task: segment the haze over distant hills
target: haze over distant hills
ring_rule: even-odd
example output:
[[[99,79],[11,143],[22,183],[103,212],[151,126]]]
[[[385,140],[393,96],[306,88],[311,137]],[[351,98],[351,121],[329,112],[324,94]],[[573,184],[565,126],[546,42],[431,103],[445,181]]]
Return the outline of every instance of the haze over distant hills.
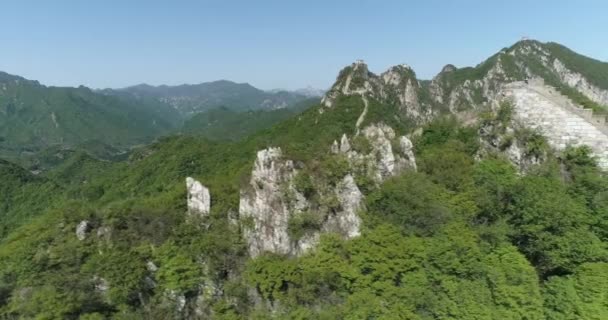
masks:
[[[179,129],[183,121],[197,113],[220,107],[224,107],[234,111],[261,110],[274,110],[288,107],[308,99],[310,95],[284,91],[270,93],[256,88],[246,83],[240,84],[225,80],[193,85],[167,86],[151,86],[143,84],[122,89],[92,90],[83,86],[77,88],[45,86],[36,81],[29,80],[2,72],[0,78],[0,154],[16,158],[22,153],[36,152],[51,146],[75,147],[89,141],[94,141],[120,148],[127,148],[134,145],[150,142],[155,138]]]
[[[129,93],[138,98],[153,98],[170,105],[184,117],[200,112],[223,106],[236,111],[267,109],[280,109],[314,96],[320,97],[319,92],[292,92],[284,90],[268,92],[258,89],[247,83],[237,83],[225,80],[211,82],[173,86],[162,85],[154,86],[143,84],[116,90],[103,90],[107,92]]]

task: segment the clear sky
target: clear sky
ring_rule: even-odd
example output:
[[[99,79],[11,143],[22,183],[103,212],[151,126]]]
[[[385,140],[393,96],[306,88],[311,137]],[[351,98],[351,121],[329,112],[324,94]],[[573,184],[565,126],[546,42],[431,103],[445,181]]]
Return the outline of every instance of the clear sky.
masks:
[[[557,41],[576,51],[608,62],[608,1],[519,0],[399,1],[332,1],[300,0],[264,1],[246,0],[240,1],[66,0],[0,1],[0,70],[37,80],[47,85],[105,87],[121,87],[140,83],[167,84],[197,83],[221,79],[246,82],[263,89],[282,88],[292,89],[309,86],[325,88],[332,84],[339,70],[356,59],[365,59],[373,72],[381,72],[391,65],[406,63],[412,66],[420,78],[430,79],[448,62],[460,66],[474,65],[524,36],[544,41]]]

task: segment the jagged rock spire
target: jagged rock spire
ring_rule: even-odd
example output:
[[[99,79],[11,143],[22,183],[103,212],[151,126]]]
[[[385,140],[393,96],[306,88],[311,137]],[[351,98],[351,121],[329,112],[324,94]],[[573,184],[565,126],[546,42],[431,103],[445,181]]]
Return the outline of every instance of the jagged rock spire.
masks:
[[[190,177],[186,177],[186,183],[188,195],[187,200],[188,212],[192,214],[209,215],[210,209],[211,199],[209,189],[204,186],[198,181]]]

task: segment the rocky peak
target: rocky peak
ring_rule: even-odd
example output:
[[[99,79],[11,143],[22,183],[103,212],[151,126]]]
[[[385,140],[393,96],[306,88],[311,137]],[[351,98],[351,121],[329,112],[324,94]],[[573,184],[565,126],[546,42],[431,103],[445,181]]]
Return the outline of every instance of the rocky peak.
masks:
[[[291,215],[290,204],[284,192],[289,189],[295,192],[290,186],[291,179],[295,176],[296,172],[291,160],[284,159],[280,148],[268,148],[258,151],[253,168],[249,185],[241,191],[239,209],[239,215],[243,225],[244,237],[248,244],[250,256],[256,256],[265,251],[283,254],[296,254],[299,248],[291,240],[288,233],[288,223]],[[302,205],[297,207],[306,207],[304,198]],[[296,200],[304,197],[296,194]]]
[[[350,95],[354,94],[361,95],[365,94],[372,95],[375,91],[374,87],[377,85],[378,77],[369,71],[366,63],[362,60],[358,60],[341,70],[334,84],[322,99],[322,104],[328,107],[332,107],[336,98],[340,95]]]
[[[457,70],[457,68],[452,64],[448,64],[444,66],[441,71],[440,74],[452,72]]]
[[[308,199],[296,186],[300,174],[306,174],[306,170],[297,169],[293,162],[285,157],[280,148],[269,148],[258,151],[249,182],[240,192],[239,219],[248,248],[251,256],[257,256],[264,252],[292,255],[299,255],[314,247],[317,243],[321,233],[335,233],[347,238],[359,236],[361,222],[358,212],[364,205],[364,196],[356,182],[356,178],[361,178],[365,181],[373,181],[379,184],[384,180],[404,170],[417,170],[411,141],[405,136],[398,137],[392,128],[382,123],[377,123],[364,128],[359,135],[351,136],[352,144],[347,135],[343,134],[339,142],[335,141],[331,147],[333,155],[348,161],[349,171],[334,184],[309,177],[319,198],[325,199],[322,205],[315,197]],[[308,215],[314,215],[318,220],[318,229],[307,230],[305,234],[295,237],[290,231],[290,223]]]
[[[393,66],[379,75],[373,73],[369,71],[367,65],[362,61],[359,60],[343,69],[332,87],[325,95],[321,101],[324,106],[329,108],[335,105],[336,99],[341,95],[359,95],[363,97],[373,99],[383,104],[394,105],[401,115],[405,115],[414,120],[428,120],[431,116],[432,111],[430,107],[422,104],[419,97],[421,94],[421,86],[412,68],[405,64]]]
[[[210,211],[211,198],[210,197],[209,189],[204,186],[198,181],[191,177],[187,177],[186,180],[187,191],[188,195],[187,199],[188,213],[193,214],[208,215]]]

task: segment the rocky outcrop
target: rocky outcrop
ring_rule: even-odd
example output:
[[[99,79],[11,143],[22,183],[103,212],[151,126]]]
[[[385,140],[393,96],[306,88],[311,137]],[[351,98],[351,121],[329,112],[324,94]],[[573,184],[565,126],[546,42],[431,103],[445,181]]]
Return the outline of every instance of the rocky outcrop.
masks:
[[[329,232],[339,234],[346,238],[351,238],[359,235],[361,222],[357,213],[363,206],[363,195],[359,189],[352,174],[348,174],[333,187],[328,185],[318,186],[323,198],[335,198],[338,205],[330,209],[317,204],[314,208],[312,203],[300,192],[296,189],[294,180],[299,171],[295,169],[293,162],[284,158],[280,148],[268,148],[258,152],[253,168],[249,185],[241,191],[241,196],[239,208],[239,217],[245,239],[248,245],[250,255],[255,257],[263,252],[270,252],[289,255],[298,255],[308,251],[317,244],[321,233]],[[312,214],[320,219],[320,224],[316,230],[309,230],[303,235],[296,239],[289,235],[290,220],[305,214]],[[347,137],[343,136],[342,143],[336,151],[344,150],[349,153]]]
[[[530,142],[523,139],[529,139],[526,134],[521,135],[521,131],[526,129],[520,122],[511,120],[506,123],[494,120],[484,123],[479,129],[481,146],[476,157],[479,159],[487,157],[489,155],[502,154],[517,168],[520,173],[525,173],[545,160],[547,156],[547,150],[535,150],[535,152],[530,152],[528,144]]]
[[[294,180],[299,172],[292,161],[284,158],[280,148],[268,148],[258,152],[254,164],[249,184],[241,190],[239,209],[239,219],[250,255],[255,257],[263,252],[270,252],[291,255],[298,255],[307,251],[317,244],[320,234],[326,232],[337,233],[348,239],[359,235],[361,222],[357,212],[363,208],[363,195],[356,183],[355,175],[369,177],[378,184],[387,178],[405,169],[417,169],[411,141],[405,136],[397,137],[393,129],[383,123],[366,126],[359,135],[352,138],[368,146],[369,150],[363,150],[352,143],[346,134],[342,135],[339,144],[336,140],[330,149],[335,154],[342,154],[348,161],[354,173],[345,175],[335,186],[325,185],[317,186],[321,197],[328,199],[334,198],[337,204],[331,208],[315,206],[296,188]],[[289,232],[290,220],[302,214],[314,214],[321,220],[317,230],[307,232],[297,239],[291,237]]]
[[[343,134],[341,138],[339,150],[340,152],[345,153],[349,152],[351,149],[351,147],[347,136],[345,135],[347,134]]]
[[[103,278],[98,276],[94,276],[93,278],[94,286],[95,290],[103,295],[107,293],[110,288],[110,286],[107,280]]]
[[[553,68],[560,79],[564,83],[580,92],[591,100],[599,104],[608,106],[608,90],[603,90],[598,87],[593,85],[581,74],[568,69],[559,59],[555,59],[552,64]]]
[[[189,214],[198,214],[203,216],[208,215],[210,211],[211,199],[209,189],[204,186],[198,181],[190,177],[186,177],[187,197],[187,205]]]
[[[239,214],[241,222],[244,226],[244,238],[248,244],[250,256],[256,256],[265,251],[283,254],[297,254],[300,247],[292,242],[288,234],[288,223],[291,215],[289,199],[287,197],[287,190],[297,193],[291,185],[291,181],[296,173],[292,160],[283,160],[281,148],[268,148],[258,152],[251,175],[249,186],[241,191],[239,207]],[[292,207],[306,208],[306,201],[302,195],[296,197],[298,203]]]
[[[361,221],[358,212],[363,207],[363,195],[356,184],[353,176],[349,174],[337,185],[335,192],[340,205],[341,211],[337,214],[331,214],[325,224],[323,229],[327,232],[337,232],[344,235],[348,238],[356,237],[360,235],[360,229]]]
[[[91,231],[92,227],[89,221],[85,220],[83,220],[77,225],[76,229],[76,233],[77,239],[81,241],[85,239],[86,239],[88,233]]]
[[[323,97],[321,103],[327,107],[332,107],[340,94],[347,95],[360,95],[367,94],[373,96],[377,89],[378,84],[377,77],[369,71],[367,66],[362,60],[358,60],[341,70],[336,81],[332,87]]]
[[[479,72],[476,76],[466,76],[470,71],[462,70],[458,69],[451,65],[446,66],[429,84],[429,91],[432,100],[441,105],[451,113],[456,113],[471,109],[476,109],[486,105],[491,105],[499,94],[503,84],[519,80],[520,73],[514,74],[506,69],[503,56],[507,53],[503,51],[480,65],[476,68],[482,68],[487,70],[483,73]]]
[[[382,123],[378,123],[365,127],[362,131],[362,136],[353,137],[368,147],[352,147],[347,136],[343,135],[340,143],[335,142],[331,149],[335,153],[341,153],[345,155],[354,169],[357,175],[364,175],[371,178],[378,183],[406,169],[411,169],[416,170],[416,162],[413,151],[413,144],[406,136],[396,137],[394,130],[390,127]],[[366,139],[363,142],[359,139]]]
[[[356,62],[344,68],[340,73],[336,81],[332,87],[325,95],[322,100],[322,104],[326,107],[330,108],[334,105],[337,98],[341,95],[357,95],[383,103],[396,106],[398,113],[417,121],[426,121],[431,119],[434,114],[433,109],[428,105],[421,102],[419,96],[421,93],[421,86],[413,70],[407,65],[403,64],[392,67],[379,75],[377,75],[369,71],[367,65],[361,60],[357,60]]]

